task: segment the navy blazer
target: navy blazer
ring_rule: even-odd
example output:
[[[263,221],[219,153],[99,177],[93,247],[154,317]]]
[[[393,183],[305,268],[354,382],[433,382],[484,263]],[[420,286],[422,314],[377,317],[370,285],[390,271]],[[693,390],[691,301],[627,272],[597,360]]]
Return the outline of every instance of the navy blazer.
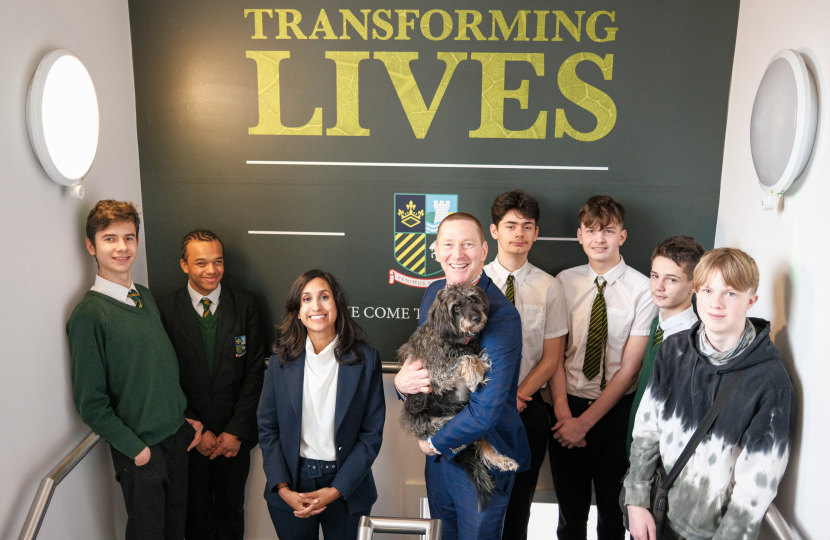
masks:
[[[521,321],[517,309],[483,271],[478,286],[484,290],[489,302],[488,321],[479,335],[480,345],[487,353],[492,363],[487,384],[470,394],[469,403],[463,410],[439,430],[431,439],[433,446],[447,458],[452,459],[456,454],[476,441],[484,439],[500,453],[516,460],[519,465],[518,473],[530,468],[530,454],[527,435],[516,406],[516,400],[522,345]],[[446,286],[446,280],[442,279],[431,284],[424,295],[419,311],[419,326],[426,322],[428,312],[439,291]]]
[[[335,445],[338,470],[330,486],[337,488],[345,500],[349,513],[368,512],[378,497],[371,469],[381,446],[386,406],[383,392],[381,363],[377,350],[360,342],[359,346],[364,356],[363,364],[353,364],[350,355],[344,356],[345,363],[339,366],[337,384],[335,414]],[[304,350],[298,358],[282,367],[278,354],[271,355],[265,379],[264,389],[258,413],[259,441],[263,456],[263,465],[266,476],[265,498],[269,504],[286,511],[294,511],[275,491],[278,484],[286,481],[292,490],[296,490],[299,468],[305,359],[306,355]]]

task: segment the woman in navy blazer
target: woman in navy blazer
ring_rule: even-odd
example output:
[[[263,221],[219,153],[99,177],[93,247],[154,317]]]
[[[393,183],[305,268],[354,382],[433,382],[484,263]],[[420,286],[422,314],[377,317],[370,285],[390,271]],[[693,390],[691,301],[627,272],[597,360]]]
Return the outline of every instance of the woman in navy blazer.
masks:
[[[317,540],[321,524],[326,540],[355,539],[360,516],[369,515],[377,494],[371,468],[381,446],[385,412],[381,365],[377,351],[362,342],[362,330],[350,317],[345,296],[332,274],[310,269],[292,284],[286,304],[286,316],[277,328],[277,337],[267,372],[258,417],[259,439],[267,481],[265,497],[279,540]],[[314,401],[305,391],[314,387]],[[322,457],[336,458],[326,461]]]

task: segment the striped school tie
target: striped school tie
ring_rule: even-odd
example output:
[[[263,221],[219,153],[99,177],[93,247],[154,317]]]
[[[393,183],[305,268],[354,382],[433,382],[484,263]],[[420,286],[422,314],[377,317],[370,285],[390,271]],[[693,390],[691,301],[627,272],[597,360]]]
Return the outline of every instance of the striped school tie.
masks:
[[[591,380],[599,374],[604,351],[608,335],[608,326],[607,311],[604,296],[604,290],[607,284],[604,278],[601,284],[599,284],[599,275],[595,281],[598,290],[592,306],[586,349],[582,370],[587,379]]]
[[[661,343],[663,339],[664,332],[661,326],[658,324],[655,334],[653,342],[653,346],[654,348],[658,347]]]
[[[199,302],[204,305],[203,306],[203,312],[202,316],[203,318],[207,318],[210,314],[210,307],[212,302],[207,298],[205,297]]]
[[[130,289],[128,293],[128,297],[134,301],[136,307],[140,308],[144,307],[141,300],[140,295],[137,290],[133,289]]]
[[[507,279],[507,286],[505,295],[509,301],[515,305],[515,296],[514,281],[514,277],[511,273]]]

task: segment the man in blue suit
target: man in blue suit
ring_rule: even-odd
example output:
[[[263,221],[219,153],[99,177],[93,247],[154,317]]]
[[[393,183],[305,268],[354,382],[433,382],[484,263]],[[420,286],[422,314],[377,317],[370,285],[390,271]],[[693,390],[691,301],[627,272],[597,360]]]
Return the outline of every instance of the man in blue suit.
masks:
[[[439,291],[449,283],[473,283],[485,290],[489,303],[488,322],[479,336],[481,346],[486,350],[492,362],[487,383],[471,394],[469,404],[428,441],[419,441],[420,448],[426,455],[425,477],[431,516],[443,521],[443,540],[501,540],[505,514],[516,473],[529,469],[530,455],[526,434],[515,404],[522,347],[521,323],[518,311],[483,271],[488,248],[480,222],[471,214],[455,213],[444,219],[439,227],[435,253],[447,277],[432,284],[425,293],[420,310],[419,326],[425,322],[430,307]],[[478,509],[476,489],[463,470],[453,459],[461,450],[484,438],[497,451],[516,460],[520,466],[517,472],[491,471],[498,485],[489,507]],[[413,359],[402,367],[395,379],[396,388],[401,395],[430,391],[428,374],[418,359]]]

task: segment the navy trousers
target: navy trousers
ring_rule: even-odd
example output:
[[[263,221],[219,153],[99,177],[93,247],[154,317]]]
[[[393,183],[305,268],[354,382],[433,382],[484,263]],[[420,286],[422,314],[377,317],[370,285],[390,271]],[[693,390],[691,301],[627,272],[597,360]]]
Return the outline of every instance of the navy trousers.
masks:
[[[463,469],[451,460],[439,456],[426,458],[425,475],[431,519],[442,519],[442,540],[500,540],[510,495],[516,476],[515,472],[494,472],[497,487],[489,506],[481,511],[477,506],[477,491]]]
[[[370,515],[370,511],[349,515],[345,500],[341,497],[331,503],[319,514],[305,518],[297,518],[293,513],[275,507],[269,504],[268,509],[279,540],[319,540],[319,530],[322,525],[324,540],[356,540],[359,522],[361,517]],[[337,472],[324,473],[316,478],[310,478],[301,458],[297,493],[309,493],[325,487],[330,487]]]

